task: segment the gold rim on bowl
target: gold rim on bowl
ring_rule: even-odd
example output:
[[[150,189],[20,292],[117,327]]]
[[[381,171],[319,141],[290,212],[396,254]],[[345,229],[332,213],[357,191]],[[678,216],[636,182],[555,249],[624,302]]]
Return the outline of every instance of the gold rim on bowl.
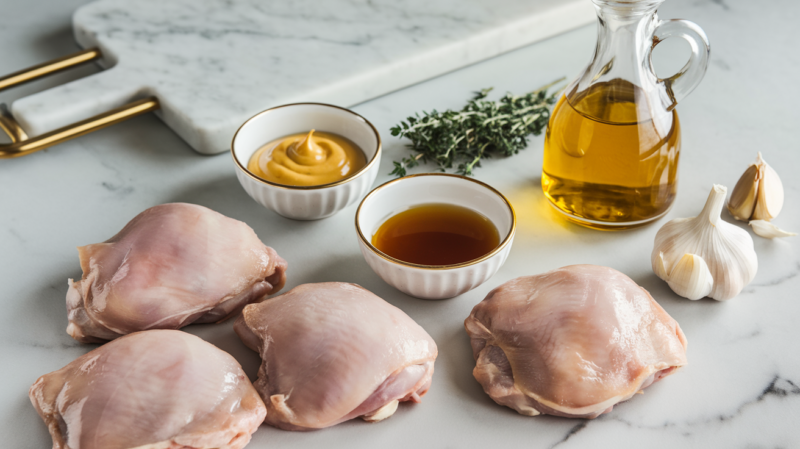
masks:
[[[390,262],[400,265],[413,268],[431,270],[444,270],[461,268],[478,264],[496,255],[506,247],[515,235],[516,225],[516,217],[514,209],[511,203],[503,194],[493,187],[481,181],[461,175],[441,173],[420,173],[406,176],[389,181],[377,187],[367,194],[362,200],[356,212],[355,219],[355,226],[360,240],[374,253],[380,257]],[[393,257],[381,251],[372,244],[370,239],[367,239],[362,232],[359,225],[362,208],[366,201],[380,190],[390,185],[411,178],[424,176],[434,176],[449,177],[461,179],[475,183],[489,190],[501,198],[508,208],[511,213],[511,228],[501,243],[491,251],[481,257],[465,262],[457,264],[445,265],[426,265],[407,262]]]
[[[337,186],[350,181],[366,173],[375,163],[382,150],[382,142],[379,132],[371,122],[359,114],[349,109],[335,105],[323,103],[309,102],[302,102],[300,103],[293,103],[277,106],[263,111],[246,120],[237,130],[233,137],[231,144],[231,155],[236,165],[250,177],[258,182],[275,187],[291,190],[313,190],[327,188]],[[255,175],[246,168],[239,160],[234,150],[234,146],[237,136],[246,125],[257,118],[270,112],[283,108],[295,106],[320,106],[333,108],[345,111],[355,116],[355,118],[361,120],[371,128],[377,140],[377,147],[375,152],[370,160],[366,165],[356,172],[345,178],[331,183],[308,186],[295,186],[276,183],[263,179]]]

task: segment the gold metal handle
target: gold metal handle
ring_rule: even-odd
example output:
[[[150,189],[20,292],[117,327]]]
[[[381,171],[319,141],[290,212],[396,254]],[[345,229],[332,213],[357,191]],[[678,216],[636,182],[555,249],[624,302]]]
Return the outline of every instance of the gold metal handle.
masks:
[[[132,117],[160,108],[158,101],[155,97],[149,97],[123,106],[76,123],[58,129],[30,139],[19,124],[8,111],[4,109],[0,110],[0,128],[12,139],[10,144],[0,145],[0,159],[18,157],[26,155],[120,122]],[[101,57],[101,52],[95,47],[17,72],[0,79],[0,91],[92,61]]]

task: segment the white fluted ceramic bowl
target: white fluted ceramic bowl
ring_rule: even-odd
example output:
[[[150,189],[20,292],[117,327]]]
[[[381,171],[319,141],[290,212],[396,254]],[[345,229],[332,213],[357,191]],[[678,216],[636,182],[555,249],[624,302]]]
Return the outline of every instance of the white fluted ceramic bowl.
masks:
[[[513,208],[510,203],[501,193],[485,183],[463,176],[433,173],[407,176],[386,183],[376,188],[363,199],[357,211],[355,221],[361,252],[370,266],[383,280],[406,294],[425,299],[442,299],[454,297],[477,287],[494,275],[505,262],[510,251],[515,233],[516,221]],[[431,203],[447,203],[469,208],[487,217],[497,228],[501,241],[497,248],[480,258],[460,264],[436,266],[409,263],[392,257],[380,251],[371,243],[373,235],[387,219],[411,207]]]
[[[241,126],[233,138],[231,149],[238,179],[244,189],[252,198],[265,207],[285,217],[300,220],[314,220],[328,217],[354,203],[368,192],[377,177],[381,154],[381,140],[378,132],[370,122],[355,112],[337,106],[318,103],[295,103],[271,108],[252,117]],[[315,186],[291,186],[274,183],[257,177],[247,169],[248,162],[254,153],[265,144],[291,134],[307,132],[312,129],[338,134],[350,140],[366,153],[367,165],[349,177],[334,183]]]

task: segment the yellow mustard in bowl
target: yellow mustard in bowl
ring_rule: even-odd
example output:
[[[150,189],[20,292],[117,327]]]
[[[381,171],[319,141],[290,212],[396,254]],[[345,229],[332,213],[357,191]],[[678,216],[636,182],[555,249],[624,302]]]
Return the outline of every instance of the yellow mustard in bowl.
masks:
[[[346,178],[357,172],[367,164],[364,152],[348,139],[332,133],[317,132],[313,129],[309,132],[290,135],[268,143],[256,151],[248,163],[248,171],[265,180],[279,184],[295,186],[311,186],[329,184]]]

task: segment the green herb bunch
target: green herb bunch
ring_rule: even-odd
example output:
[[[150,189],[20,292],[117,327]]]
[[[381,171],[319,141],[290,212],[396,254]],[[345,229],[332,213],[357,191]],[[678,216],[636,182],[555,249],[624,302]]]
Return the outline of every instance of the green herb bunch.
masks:
[[[527,146],[528,135],[540,135],[549,121],[551,106],[557,101],[560,91],[548,95],[546,89],[564,80],[562,79],[522,96],[507,94],[497,101],[485,100],[492,88],[484,89],[477,93],[461,111],[423,112],[422,116],[415,114],[391,129],[391,135],[411,139],[412,156],[394,162],[394,170],[389,174],[404,177],[409,169],[434,160],[443,172],[457,164],[457,173],[469,176],[473,174],[474,168],[479,167],[482,159],[497,156],[512,156]]]

